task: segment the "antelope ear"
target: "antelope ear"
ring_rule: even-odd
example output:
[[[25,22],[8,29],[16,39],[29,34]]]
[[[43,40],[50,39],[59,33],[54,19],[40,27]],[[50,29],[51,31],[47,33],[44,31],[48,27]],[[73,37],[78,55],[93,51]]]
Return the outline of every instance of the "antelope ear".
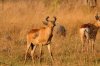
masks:
[[[45,25],[49,25],[48,24],[46,21],[43,21],[41,22]]]

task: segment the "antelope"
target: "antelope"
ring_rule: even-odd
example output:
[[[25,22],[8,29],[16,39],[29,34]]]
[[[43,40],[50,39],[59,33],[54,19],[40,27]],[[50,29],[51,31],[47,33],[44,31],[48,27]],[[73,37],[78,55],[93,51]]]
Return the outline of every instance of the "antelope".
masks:
[[[56,33],[60,35],[61,36],[66,37],[66,30],[64,26],[60,25],[59,24],[56,30]]]
[[[32,48],[31,53],[31,55],[33,63],[34,63],[34,58],[33,57],[35,49],[37,46],[40,46],[40,56],[41,58],[42,46],[46,45],[48,48],[48,50],[50,54],[52,61],[53,59],[52,53],[50,48],[51,44],[50,46],[51,42],[51,40],[53,36],[53,32],[56,20],[56,17],[54,17],[54,20],[49,20],[49,16],[47,16],[46,19],[46,21],[43,21],[44,26],[42,28],[38,29],[33,29],[28,32],[27,37],[27,48],[25,56],[25,59],[24,64],[26,62],[27,54],[30,47]]]
[[[80,26],[80,35],[82,43],[82,50],[83,48],[85,43],[90,44],[91,44],[91,48],[93,52],[94,50],[94,45],[96,38],[97,33],[99,28],[100,28],[100,16],[98,16],[98,14],[95,16],[96,22],[92,24],[93,23],[90,23],[84,24]],[[87,49],[88,51],[88,48]]]

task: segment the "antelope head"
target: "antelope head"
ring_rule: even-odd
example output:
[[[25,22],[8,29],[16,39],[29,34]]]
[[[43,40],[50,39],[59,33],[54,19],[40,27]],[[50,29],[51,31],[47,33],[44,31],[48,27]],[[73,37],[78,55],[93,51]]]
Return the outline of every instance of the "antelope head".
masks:
[[[49,16],[47,16],[46,19],[46,21],[43,21],[43,24],[49,26],[49,27],[53,27],[57,25],[55,23],[56,21],[56,17],[52,17],[55,18],[53,20],[49,20]]]
[[[97,24],[100,28],[100,15],[98,15],[98,12],[95,17],[95,19],[97,20]]]
[[[97,21],[98,19],[100,22],[100,15],[98,15],[98,12],[95,17]]]

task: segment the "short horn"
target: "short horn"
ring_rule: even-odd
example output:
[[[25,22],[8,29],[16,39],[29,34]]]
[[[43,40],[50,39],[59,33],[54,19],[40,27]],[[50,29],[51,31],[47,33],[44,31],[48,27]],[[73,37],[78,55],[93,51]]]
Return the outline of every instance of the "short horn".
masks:
[[[49,18],[49,16],[47,16],[46,19],[46,21],[50,21],[48,20]]]
[[[54,17],[54,21],[58,20],[56,19],[58,18]]]

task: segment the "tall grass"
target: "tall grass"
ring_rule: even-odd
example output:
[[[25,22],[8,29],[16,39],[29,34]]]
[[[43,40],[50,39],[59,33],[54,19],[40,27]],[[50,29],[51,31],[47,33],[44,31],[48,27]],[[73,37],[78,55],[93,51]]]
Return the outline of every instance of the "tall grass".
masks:
[[[86,23],[91,22],[91,23],[95,21],[95,19],[94,17],[97,11],[99,11],[99,5],[95,8],[91,10],[91,9],[86,6],[82,5],[82,3],[77,0],[49,0],[51,1],[47,0],[5,0],[3,9],[4,10],[0,9],[0,65],[17,66],[31,66],[32,64],[30,53],[28,56],[27,62],[25,65],[23,64],[26,47],[26,35],[29,30],[33,28],[39,28],[43,26],[41,22],[45,20],[45,17],[49,15],[51,17],[56,16],[57,18],[57,22],[55,23],[58,23],[64,26],[66,26],[65,27],[67,31],[67,35],[65,38],[57,36],[55,32],[54,31],[54,36],[52,41],[51,48],[53,52],[54,60],[55,58],[55,62],[53,65],[50,59],[49,54],[46,47],[44,45],[43,50],[43,52],[41,65],[44,66],[52,66],[50,65],[59,66],[99,66],[100,64],[100,47],[99,43],[100,37],[99,39],[100,34],[98,33],[96,42],[95,44],[96,56],[94,57],[90,49],[89,53],[82,53],[81,50],[81,44],[78,31],[80,25]],[[39,52],[38,54],[39,48],[37,48],[34,55],[36,66],[39,66]],[[2,5],[1,1],[0,2],[0,6],[1,4]],[[1,6],[0,7],[1,9]]]

